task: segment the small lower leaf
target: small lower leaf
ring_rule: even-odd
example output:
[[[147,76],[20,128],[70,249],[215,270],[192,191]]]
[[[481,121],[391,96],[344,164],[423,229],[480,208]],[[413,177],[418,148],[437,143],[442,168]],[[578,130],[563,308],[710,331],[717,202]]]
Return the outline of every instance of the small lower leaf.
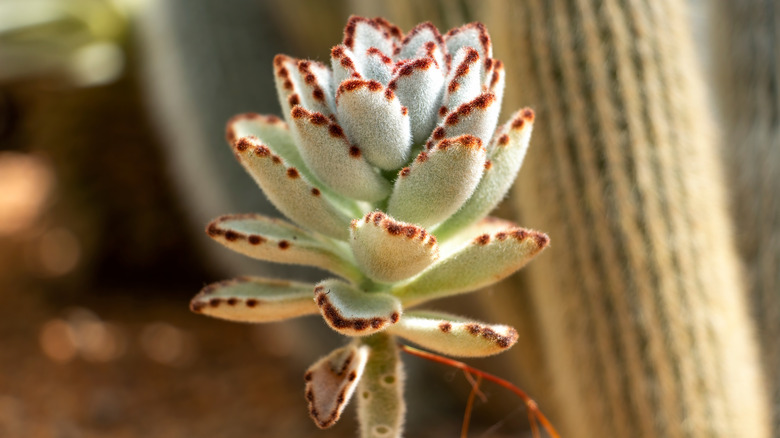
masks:
[[[402,337],[427,349],[446,355],[460,357],[481,357],[493,355],[504,351],[514,345],[518,337],[518,333],[514,328],[504,325],[492,325],[438,312],[417,312],[406,312],[399,322],[388,329],[389,333]]]
[[[365,336],[382,330],[398,321],[402,311],[401,302],[396,298],[388,294],[380,292],[369,293],[358,289],[351,285],[335,279],[329,279],[318,284],[315,288],[315,301],[327,324],[339,333],[349,336]]]
[[[191,300],[190,307],[193,312],[228,320],[240,322],[267,322],[278,321],[300,316],[314,314],[318,311],[316,307],[311,301],[311,291],[314,285],[305,283],[256,277],[240,277],[235,279],[214,283],[203,288],[200,293]]]
[[[348,346],[335,350],[328,355],[320,359],[308,369],[304,376],[306,382],[305,393],[308,403],[310,416],[318,427],[324,429],[330,427],[337,422],[360,380],[369,356],[369,347],[352,344]]]

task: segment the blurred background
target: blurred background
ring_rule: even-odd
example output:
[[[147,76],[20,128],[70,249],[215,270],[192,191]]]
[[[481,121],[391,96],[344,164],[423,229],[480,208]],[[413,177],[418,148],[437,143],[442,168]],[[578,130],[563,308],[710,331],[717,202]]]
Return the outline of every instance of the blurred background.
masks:
[[[272,266],[233,254],[208,239],[202,229],[209,220],[223,214],[255,211],[278,215],[234,159],[224,139],[224,123],[233,115],[247,111],[279,115],[270,63],[277,52],[329,62],[329,48],[340,42],[349,15],[384,16],[408,31],[416,22],[431,21],[442,31],[479,19],[492,34],[495,54],[508,65],[507,94],[501,120],[526,104],[537,110],[537,129],[516,192],[498,213],[550,234],[554,246],[512,280],[480,293],[436,303],[436,307],[518,327],[522,338],[510,355],[468,362],[511,379],[527,389],[566,436],[622,436],[749,437],[780,436],[780,423],[768,406],[778,403],[780,212],[777,48],[780,7],[772,0],[689,2],[626,0],[522,1],[432,0],[428,1],[204,0],[0,0],[0,437],[352,437],[357,427],[350,407],[335,428],[320,432],[306,414],[302,375],[311,362],[341,342],[319,318],[257,326],[216,321],[189,313],[188,300],[208,283],[240,274],[315,279],[323,274],[304,268]],[[405,356],[409,372],[407,437],[458,437],[469,386],[460,373]],[[496,387],[482,386],[488,401],[477,400],[470,437],[530,436],[523,404]],[[621,187],[618,163],[625,163],[630,182]],[[644,243],[631,237],[647,230],[651,237]]]

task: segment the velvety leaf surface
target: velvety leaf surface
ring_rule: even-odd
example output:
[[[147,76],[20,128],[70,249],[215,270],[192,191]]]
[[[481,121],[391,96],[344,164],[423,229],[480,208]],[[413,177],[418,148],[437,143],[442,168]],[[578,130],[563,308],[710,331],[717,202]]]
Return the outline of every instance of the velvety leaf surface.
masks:
[[[434,231],[438,238],[444,240],[465,227],[483,218],[499,204],[511,187],[523,162],[528,146],[533,127],[534,112],[526,108],[515,113],[511,120],[500,128],[488,146],[487,159],[484,173],[477,187],[466,203]]]
[[[317,308],[311,300],[311,296],[314,285],[309,283],[254,277],[240,277],[235,279],[223,281],[211,284],[202,289],[200,293],[191,300],[190,307],[193,312],[228,320],[240,322],[272,322],[317,313]]]
[[[237,142],[233,148],[238,160],[258,184],[271,202],[288,218],[295,223],[334,238],[346,240],[348,236],[349,224],[352,218],[328,201],[320,188],[311,184],[297,168],[288,166],[284,159],[275,154],[259,140],[252,137],[244,137]]]
[[[479,139],[472,136],[465,135],[451,139],[445,139],[439,142],[431,149],[420,153],[411,166],[403,169],[395,183],[388,205],[388,213],[398,220],[412,223],[428,228],[442,221],[457,210],[469,197],[478,183],[484,168],[486,151]]]
[[[387,196],[390,188],[389,184],[366,160],[361,148],[349,142],[341,126],[322,114],[310,112],[297,105],[291,112],[293,121],[291,126],[298,143],[304,161],[316,176],[333,190],[341,195],[364,201],[378,201]]]
[[[350,284],[334,279],[329,279],[318,284],[314,290],[315,294],[314,299],[327,324],[339,333],[350,336],[365,336],[382,330],[398,321],[402,312],[401,302],[396,298],[388,294],[379,292],[369,293],[363,291]]]
[[[351,235],[350,244],[357,263],[361,270],[374,280],[381,282],[392,282],[402,280],[417,274],[434,262],[438,257],[438,248],[435,237],[419,226],[397,221],[383,213],[377,211],[367,214],[362,220],[354,220],[351,225]]]
[[[207,234],[221,244],[235,251],[257,259],[280,263],[300,264],[319,267],[349,279],[361,279],[361,273],[349,259],[345,248],[332,241],[320,238],[303,229],[279,219],[270,218],[256,214],[244,214],[240,215],[226,215],[212,221],[207,228]]]
[[[408,160],[411,144],[410,121],[408,111],[401,103],[393,90],[374,80],[351,79],[341,83],[336,94],[337,116],[351,143],[360,148],[368,162],[383,169],[394,169],[400,167]]]
[[[406,339],[426,349],[450,356],[463,357],[481,357],[493,355],[505,351],[517,342],[518,334],[514,328],[505,325],[491,324],[470,320],[445,313],[413,311],[405,313],[398,323],[389,328],[387,332]]]
[[[359,346],[354,343],[335,350],[328,355],[320,359],[307,370],[304,376],[305,384],[305,396],[308,402],[310,416],[318,427],[324,429],[330,427],[337,422],[353,394],[363,374],[369,355],[369,348],[365,346]]]
[[[391,293],[400,298],[406,307],[433,299],[476,290],[501,280],[522,267],[549,244],[549,238],[544,234],[536,231],[519,228],[514,228],[492,234],[482,234],[452,255],[441,260],[416,277],[391,289]]]

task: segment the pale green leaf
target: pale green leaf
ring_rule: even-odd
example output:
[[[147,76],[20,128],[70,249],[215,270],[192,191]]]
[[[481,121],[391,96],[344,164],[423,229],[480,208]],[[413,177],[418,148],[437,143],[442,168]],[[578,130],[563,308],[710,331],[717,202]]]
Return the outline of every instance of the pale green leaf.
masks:
[[[364,371],[369,355],[369,347],[352,344],[335,350],[326,356],[320,359],[308,369],[304,376],[306,382],[305,389],[305,396],[308,402],[309,413],[317,426],[323,429],[328,428],[337,422],[353,394]]]
[[[388,333],[402,337],[424,348],[444,355],[460,357],[481,357],[493,355],[504,351],[514,345],[518,337],[517,331],[512,327],[504,325],[488,324],[438,312],[411,311],[405,313],[398,323],[388,328]]]
[[[302,60],[284,55],[277,55],[274,59],[275,85],[283,113],[288,124],[292,122],[289,115],[292,108],[299,105],[310,111],[329,115],[333,113],[326,97],[332,88],[330,69],[314,61]]]
[[[473,135],[478,138],[485,144],[489,142],[493,135],[498,119],[500,109],[495,94],[491,92],[484,92],[473,99],[450,110],[433,133],[430,140],[425,144],[430,144],[431,141],[440,138],[450,138],[465,134]]]
[[[350,144],[342,128],[334,122],[320,113],[310,112],[297,105],[291,112],[292,118],[291,128],[295,137],[304,161],[316,176],[338,194],[364,201],[377,201],[383,199],[389,194],[390,188],[389,183],[366,161],[361,147]]]
[[[405,306],[415,305],[428,300],[472,291],[489,285],[501,280],[522,267],[549,244],[549,238],[541,232],[519,228],[512,228],[497,233],[481,235],[455,253],[439,261],[416,277],[391,289],[391,293],[400,298]]]
[[[348,336],[365,336],[384,329],[388,326],[397,322],[402,312],[401,302],[396,298],[388,294],[380,292],[366,292],[339,280],[329,279],[318,284],[314,290],[316,303],[327,324],[336,331]]]
[[[479,54],[482,59],[492,58],[492,48],[491,41],[486,28],[482,23],[477,22],[473,22],[451,30],[443,37],[448,51],[451,54],[457,53],[457,51],[464,47],[472,47],[478,50]]]
[[[440,55],[435,56],[436,61],[442,68],[444,67],[443,50],[443,39],[438,29],[431,22],[425,22],[419,24],[409,31],[402,43],[398,57],[398,59],[403,59],[416,58],[428,55],[428,48],[425,47],[429,43],[434,43],[430,53],[438,52]]]
[[[455,138],[442,140],[431,149],[420,153],[411,166],[403,169],[395,183],[388,205],[388,213],[397,220],[413,223],[429,229],[450,216],[470,197],[478,183],[484,168],[486,151],[479,139],[468,134]]]
[[[235,279],[214,283],[203,288],[200,293],[191,300],[190,307],[193,312],[223,319],[240,322],[272,322],[317,313],[317,306],[311,301],[312,292],[314,288],[313,284],[282,280],[253,277],[240,277]]]
[[[473,100],[482,93],[482,70],[484,61],[475,47],[463,47],[454,54],[451,65],[452,66],[446,78],[446,89],[443,100],[443,105],[450,111],[456,109],[461,105]]]
[[[257,259],[274,262],[315,266],[352,280],[360,280],[361,274],[349,259],[348,253],[342,244],[316,236],[283,220],[271,218],[256,214],[242,214],[240,215],[227,215],[216,219],[209,224],[206,231],[208,235],[221,244],[235,251]]]
[[[331,237],[346,240],[349,234],[349,223],[353,219],[326,199],[322,190],[312,184],[294,167],[289,167],[283,158],[276,155],[258,139],[251,137],[243,137],[234,146],[234,151],[239,161],[258,184],[271,202],[288,218],[295,223]]]
[[[375,80],[348,79],[341,83],[336,94],[336,103],[338,119],[351,143],[355,146],[359,147],[368,162],[383,169],[395,169],[401,166],[408,160],[411,146],[410,118],[394,92]]]
[[[367,214],[362,220],[353,220],[351,227],[351,236],[350,243],[356,262],[363,272],[374,280],[381,282],[393,282],[402,280],[417,274],[434,262],[438,257],[438,248],[435,237],[419,226],[397,221],[383,213],[377,211]]]
[[[425,141],[435,126],[443,94],[444,77],[440,64],[436,61],[438,46],[434,45],[434,52],[429,56],[409,60],[398,66],[388,87],[394,90],[401,104],[408,109],[413,144],[419,144]],[[404,163],[399,163],[398,167]]]
[[[517,112],[510,121],[500,128],[489,145],[487,155],[487,163],[484,173],[477,187],[471,196],[457,212],[436,228],[434,232],[442,242],[465,227],[482,219],[501,202],[511,187],[521,166],[528,147],[533,126],[534,112],[527,108]]]

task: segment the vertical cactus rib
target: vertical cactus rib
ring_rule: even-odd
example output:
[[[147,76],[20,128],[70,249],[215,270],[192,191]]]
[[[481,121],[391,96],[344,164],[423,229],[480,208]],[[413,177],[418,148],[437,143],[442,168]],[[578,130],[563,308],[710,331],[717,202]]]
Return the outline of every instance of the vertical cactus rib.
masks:
[[[558,245],[528,272],[552,376],[565,433],[572,436],[669,436],[680,437],[752,435],[764,436],[762,395],[753,364],[755,357],[723,204],[723,188],[712,139],[708,134],[710,115],[696,81],[700,79],[689,44],[684,14],[677,3],[621,0],[563,0],[496,4],[490,19],[510,20],[529,26],[505,26],[505,34],[492,33],[497,47],[503,47],[501,39],[512,38],[514,53],[503,54],[509,74],[522,70],[524,87],[507,101],[531,104],[539,115],[535,130],[535,147],[530,149],[515,198],[526,226],[557,224],[550,234],[558,242],[566,242],[566,252]]]

